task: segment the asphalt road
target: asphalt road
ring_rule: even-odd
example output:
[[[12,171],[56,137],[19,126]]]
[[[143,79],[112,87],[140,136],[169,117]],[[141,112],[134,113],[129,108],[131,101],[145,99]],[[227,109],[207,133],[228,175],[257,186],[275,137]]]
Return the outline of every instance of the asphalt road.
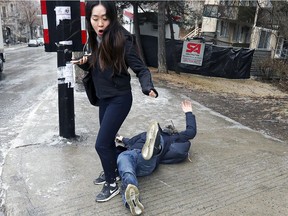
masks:
[[[46,53],[43,46],[39,47],[29,47],[24,45],[19,47],[11,47],[5,49],[6,57],[6,61],[4,64],[4,69],[0,83],[0,164],[1,168],[4,162],[7,153],[10,147],[10,141],[18,135],[24,119],[29,112],[31,107],[40,99],[37,96],[51,86],[57,84],[57,64],[56,53]]]

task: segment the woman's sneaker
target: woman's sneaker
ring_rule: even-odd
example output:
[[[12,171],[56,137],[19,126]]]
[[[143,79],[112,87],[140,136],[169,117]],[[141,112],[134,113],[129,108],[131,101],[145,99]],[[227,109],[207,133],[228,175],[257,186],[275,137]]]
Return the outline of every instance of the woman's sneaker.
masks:
[[[104,183],[103,187],[101,191],[96,197],[96,202],[103,202],[107,201],[111,199],[118,194],[119,194],[120,191],[117,183],[115,183],[115,186],[112,186],[112,185],[108,183]]]
[[[144,211],[144,207],[139,200],[139,196],[140,194],[138,189],[135,185],[129,184],[128,185],[125,191],[125,197],[127,204],[128,204],[132,215],[139,215],[143,213]]]
[[[96,185],[101,185],[105,183],[106,182],[105,178],[105,174],[104,171],[101,171],[98,178],[97,178],[92,182]],[[120,176],[118,174],[117,172],[116,181],[120,181]]]
[[[98,178],[97,178],[92,182],[96,185],[100,185],[105,183],[106,181],[105,180],[105,176],[104,171],[101,171]]]

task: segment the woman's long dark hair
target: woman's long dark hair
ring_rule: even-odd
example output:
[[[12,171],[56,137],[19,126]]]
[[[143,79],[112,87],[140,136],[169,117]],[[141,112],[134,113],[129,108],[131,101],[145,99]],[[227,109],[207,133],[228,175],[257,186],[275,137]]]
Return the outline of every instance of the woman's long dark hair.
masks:
[[[127,67],[125,63],[124,55],[125,49],[124,50],[125,42],[125,37],[123,32],[123,28],[118,21],[117,12],[116,6],[114,1],[99,1],[87,1],[86,6],[86,19],[88,35],[89,36],[88,43],[91,49],[92,53],[91,62],[91,66],[95,66],[97,61],[99,61],[100,68],[103,70],[109,67],[113,66],[113,73],[120,73],[123,69],[127,70]],[[106,15],[110,22],[109,26],[105,30],[103,35],[101,43],[98,48],[97,35],[92,26],[90,20],[92,12],[93,7],[99,5],[99,4],[103,5],[106,9]]]

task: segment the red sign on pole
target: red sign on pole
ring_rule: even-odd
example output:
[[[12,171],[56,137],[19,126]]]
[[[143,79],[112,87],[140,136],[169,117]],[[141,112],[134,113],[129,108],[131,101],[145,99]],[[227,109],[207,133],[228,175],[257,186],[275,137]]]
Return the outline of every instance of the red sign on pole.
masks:
[[[68,45],[71,51],[82,51],[83,47],[87,40],[85,24],[85,0],[63,1],[57,1],[41,0],[41,7],[43,26],[43,32],[45,48],[45,52],[57,52],[57,44]]]

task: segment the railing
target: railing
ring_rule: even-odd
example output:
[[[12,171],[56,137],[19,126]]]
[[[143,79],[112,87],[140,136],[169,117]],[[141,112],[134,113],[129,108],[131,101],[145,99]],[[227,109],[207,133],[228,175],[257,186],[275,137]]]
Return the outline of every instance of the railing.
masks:
[[[188,38],[191,38],[196,36],[200,36],[199,35],[201,31],[201,28],[197,27],[195,28],[190,32],[182,38],[180,39],[185,40]]]

